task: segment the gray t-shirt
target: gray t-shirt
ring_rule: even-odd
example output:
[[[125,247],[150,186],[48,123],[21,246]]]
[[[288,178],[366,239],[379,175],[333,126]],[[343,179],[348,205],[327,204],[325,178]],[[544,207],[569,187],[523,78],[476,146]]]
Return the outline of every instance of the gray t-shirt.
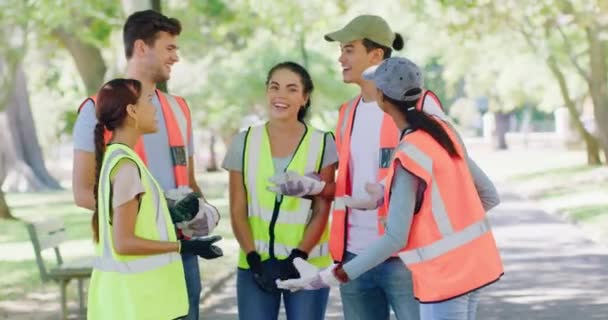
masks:
[[[144,135],[144,147],[147,158],[147,166],[154,177],[159,183],[163,190],[173,189],[176,187],[166,124],[158,96],[154,95],[152,102],[156,109],[156,119],[158,124],[158,132]],[[94,135],[94,130],[97,122],[94,104],[90,99],[85,104],[79,114],[76,121],[73,134],[74,144],[74,149],[93,153],[95,152]],[[194,155],[194,147],[192,139],[187,144],[187,154],[189,157]],[[192,132],[188,135],[192,138]]]
[[[229,171],[236,171],[243,172],[243,154],[246,132],[247,131],[242,131],[234,137],[230,146],[228,149],[222,165],[223,168]],[[325,134],[325,148],[321,167],[324,168],[338,162],[338,158],[335,141],[331,134]],[[289,163],[291,156],[286,157],[273,157],[273,163],[275,171],[276,172],[284,171]]]

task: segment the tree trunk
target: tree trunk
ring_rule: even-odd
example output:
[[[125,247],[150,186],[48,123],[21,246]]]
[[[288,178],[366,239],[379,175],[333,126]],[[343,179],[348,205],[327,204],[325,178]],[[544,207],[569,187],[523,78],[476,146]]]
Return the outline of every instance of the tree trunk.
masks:
[[[574,126],[585,142],[587,151],[587,164],[592,165],[597,165],[601,164],[599,153],[599,145],[597,139],[588,132],[580,119],[579,113],[574,102],[570,96],[565,78],[558,66],[555,58],[551,56],[547,59],[547,63],[550,69],[558,81],[563,101],[571,116]]]
[[[210,132],[209,147],[209,152],[210,156],[208,165],[207,166],[207,171],[210,172],[215,172],[219,170],[219,169],[217,161],[216,147],[217,139],[216,135],[214,132]]]
[[[15,83],[13,93],[9,98],[6,112],[0,120],[2,130],[0,139],[3,143],[3,147],[0,151],[2,162],[0,176],[4,190],[19,191],[35,191],[49,189],[61,189],[57,180],[50,175],[46,169],[38,140],[30,107],[25,75],[21,64],[19,64],[13,79]]]
[[[600,40],[597,27],[587,27],[586,31],[589,44],[590,64],[590,76],[588,84],[593,103],[594,116],[596,124],[599,140],[604,152],[606,162],[608,165],[608,68],[606,62],[606,55],[608,52],[608,40]]]
[[[9,219],[13,220],[16,219],[11,213],[9,208],[6,202],[5,196],[3,192],[0,187],[0,220],[3,219]]]
[[[83,41],[75,35],[63,29],[60,28],[53,31],[52,33],[62,44],[69,51],[73,58],[79,73],[86,87],[87,95],[91,95],[95,94],[103,83],[104,77],[107,69],[99,48],[89,43]]]
[[[494,112],[496,128],[495,126],[496,149],[501,150],[505,150],[508,148],[506,140],[506,134],[509,128],[510,113],[506,113],[499,111],[495,113]]]

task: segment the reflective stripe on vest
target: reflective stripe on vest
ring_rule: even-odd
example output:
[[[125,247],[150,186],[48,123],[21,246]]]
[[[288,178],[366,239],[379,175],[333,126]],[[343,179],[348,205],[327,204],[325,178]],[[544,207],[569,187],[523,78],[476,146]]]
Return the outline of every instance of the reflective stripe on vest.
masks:
[[[311,217],[311,200],[302,198],[284,196],[280,198],[266,189],[270,184],[266,181],[274,172],[269,139],[265,125],[250,127],[246,137],[244,156],[244,178],[248,199],[248,216],[256,251],[261,254],[263,261],[269,257],[283,258],[289,256],[290,252],[298,246]],[[320,168],[325,142],[325,133],[308,127],[305,134],[293,155],[291,160],[285,170],[291,170],[303,174],[318,172]],[[319,267],[325,267],[331,263],[328,253],[328,234],[327,229],[316,246],[309,253],[309,262]],[[243,268],[248,267],[242,251],[239,260],[239,266]]]
[[[308,223],[310,207],[301,201],[300,208],[292,214],[288,214],[278,215],[277,223],[298,224],[304,224]],[[248,139],[247,147],[256,150],[261,150],[263,135],[265,135],[265,126],[251,127]],[[273,215],[273,209],[255,205],[248,205],[249,217],[260,217],[262,220],[270,222]],[[305,173],[311,173],[317,171],[316,165],[318,156],[318,152],[308,152],[306,162]],[[324,136],[313,130],[310,134],[309,146],[320,146]],[[259,203],[260,199],[256,188],[248,188],[247,190],[250,195],[249,204]],[[246,158],[248,168],[259,168],[259,163],[260,157],[254,156]],[[247,170],[247,177],[248,181],[256,181],[258,173],[257,170]]]
[[[156,269],[181,259],[180,255],[176,252],[147,256],[132,260],[126,261],[122,261],[115,259],[112,251],[110,238],[112,233],[108,219],[109,214],[107,205],[111,205],[111,200],[109,196],[111,187],[110,180],[110,172],[120,160],[124,158],[131,159],[137,163],[135,159],[126,149],[127,147],[120,146],[109,155],[104,161],[105,165],[100,176],[99,189],[103,196],[100,205],[101,209],[98,213],[100,233],[103,237],[102,255],[94,258],[94,267],[100,271],[126,273],[138,273]],[[167,226],[167,221],[162,211],[161,203],[160,189],[146,169],[140,167],[139,170],[143,186],[150,186],[144,190],[151,190],[152,201],[154,204],[156,220],[156,227],[160,241],[169,241]]]
[[[417,249],[400,252],[399,256],[405,264],[410,264],[417,263],[433,259],[441,255],[464,245],[480,237],[491,230],[490,222],[486,217],[484,219],[475,223],[470,225],[461,231],[446,235],[443,235],[442,239],[431,244]]]
[[[352,118],[351,114],[361,99],[361,96],[359,96],[353,99],[352,99],[348,102],[346,107],[340,120],[341,120],[339,124],[339,134],[336,138],[340,140],[339,145],[346,133],[346,127],[347,129],[349,119]]]
[[[402,144],[398,146],[397,151],[402,152],[415,162],[419,166],[423,169],[427,177],[420,177],[427,181],[432,181],[430,198],[431,204],[431,210],[434,221],[441,236],[441,239],[430,244],[419,248],[400,252],[399,256],[405,264],[409,264],[423,262],[437,257],[452,250],[462,246],[490,231],[491,231],[489,221],[485,218],[470,225],[459,231],[455,232],[451,221],[440,193],[439,187],[436,180],[432,178],[433,172],[433,163],[432,159],[416,146],[412,144]]]
[[[321,257],[329,254],[328,249],[328,243],[324,242],[319,244],[312,249],[308,254],[308,259],[312,259],[317,257]],[[298,247],[293,247],[277,243],[274,243],[274,251],[277,256],[289,256],[292,250]],[[261,253],[269,254],[269,245],[267,242],[259,240],[254,240],[255,246],[258,253],[263,254]]]
[[[174,176],[176,187],[189,185],[188,166],[187,143],[192,137],[190,136],[191,128],[191,117],[189,109],[185,101],[180,97],[164,93],[157,88],[155,91],[160,103],[167,131],[171,157],[174,171]],[[147,163],[147,156],[145,150],[143,135],[138,141],[134,149],[144,163]],[[79,113],[83,107],[90,98],[96,106],[96,96],[91,96],[84,101],[78,109]],[[106,143],[110,141],[111,137],[111,132],[106,130],[103,135]]]

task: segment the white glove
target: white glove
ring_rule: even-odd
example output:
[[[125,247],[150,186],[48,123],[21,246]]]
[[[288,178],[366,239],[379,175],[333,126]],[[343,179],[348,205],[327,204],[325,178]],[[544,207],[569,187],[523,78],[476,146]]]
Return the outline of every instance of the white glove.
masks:
[[[203,199],[199,197],[199,211],[191,220],[182,222],[176,224],[176,227],[181,230],[184,235],[190,238],[209,236],[218,224],[220,219],[220,214],[216,207],[210,204]],[[165,191],[165,197],[170,201],[179,201],[192,192],[191,188],[184,186],[178,188]]]
[[[312,173],[303,176],[293,171],[288,171],[276,174],[267,180],[275,185],[267,187],[269,191],[288,196],[300,197],[308,195],[316,195],[320,193],[325,186],[325,182],[320,179],[321,178]]]
[[[171,200],[176,202],[183,199],[184,198],[189,194],[193,192],[194,191],[190,188],[186,186],[181,186],[175,189],[172,189],[165,191],[165,197],[167,200]]]
[[[363,198],[353,198],[349,196],[344,196],[344,200],[345,206],[355,209],[366,210],[374,210],[383,205],[384,201],[384,194],[385,188],[382,183],[371,183],[367,182],[365,186],[365,190],[369,197]]]
[[[182,233],[189,238],[209,236],[218,224],[220,219],[220,215],[218,209],[199,197],[199,210],[195,217],[189,221],[181,222],[175,225],[182,231]]]
[[[322,270],[317,269],[315,266],[300,258],[295,258],[293,262],[301,277],[296,279],[282,280],[277,279],[276,282],[278,288],[292,291],[292,292],[300,290],[315,290],[323,288],[335,286],[340,283],[333,273],[336,264],[331,265],[331,266]]]

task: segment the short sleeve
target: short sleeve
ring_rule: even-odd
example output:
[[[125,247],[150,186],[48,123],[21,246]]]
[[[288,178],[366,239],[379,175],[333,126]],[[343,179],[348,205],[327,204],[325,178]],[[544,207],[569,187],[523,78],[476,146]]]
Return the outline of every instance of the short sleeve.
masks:
[[[325,168],[338,162],[338,158],[337,149],[334,136],[330,133],[328,132],[329,133],[325,133],[325,148],[322,161],[322,168]]]
[[[141,179],[139,169],[133,161],[126,159],[119,162],[113,171],[111,180],[112,182],[112,208],[117,208],[131,200],[137,197],[145,192]]]
[[[90,98],[83,106],[77,117],[74,127],[73,132],[74,149],[77,150],[95,153],[94,133],[97,122],[95,111],[95,106],[92,100]]]
[[[246,133],[247,135],[247,131],[243,131],[234,136],[230,145],[226,153],[224,160],[222,164],[222,168],[229,171],[236,171],[243,172],[243,155]]]

